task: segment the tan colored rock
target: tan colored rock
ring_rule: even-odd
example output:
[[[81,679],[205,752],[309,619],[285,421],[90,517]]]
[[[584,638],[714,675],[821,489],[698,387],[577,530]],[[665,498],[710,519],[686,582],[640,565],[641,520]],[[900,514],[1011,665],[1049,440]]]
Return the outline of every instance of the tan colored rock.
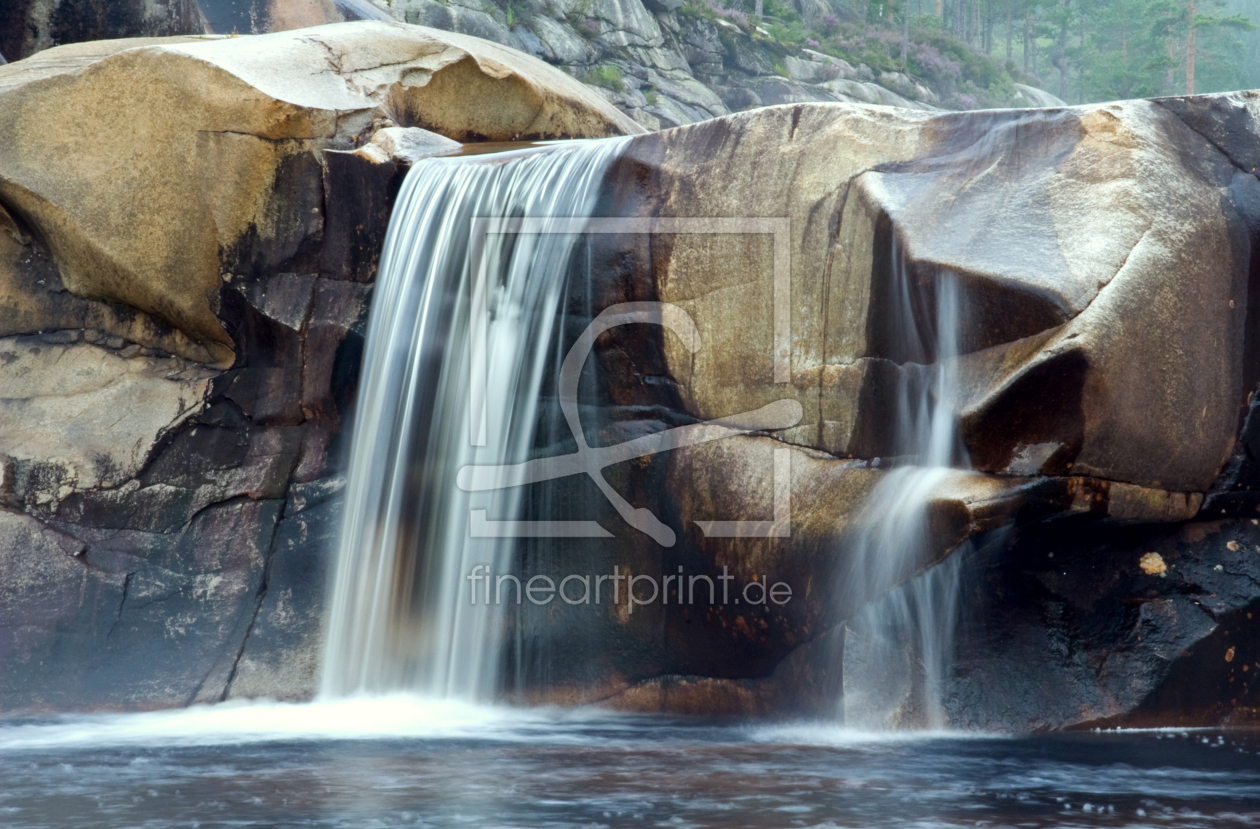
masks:
[[[225,274],[239,274],[261,263],[299,268],[304,247],[320,233],[322,218],[318,156],[325,149],[351,149],[375,120],[424,127],[458,140],[605,136],[643,130],[564,73],[533,59],[483,40],[400,24],[361,22],[252,37],[97,43],[53,49],[0,69],[0,201],[44,240],[70,293],[129,305],[187,334],[222,368],[233,360],[232,342],[215,317],[216,295]]]
[[[1161,555],[1157,553],[1151,552],[1143,555],[1139,561],[1139,565],[1144,573],[1148,575],[1161,575],[1167,572],[1167,566]]]
[[[20,500],[53,506],[78,490],[118,487],[138,474],[163,436],[201,409],[215,373],[174,358],[124,357],[118,352],[87,343],[53,344],[34,338],[0,338],[0,454],[7,469],[15,470],[20,479],[8,483]]]
[[[930,115],[841,105],[797,105],[744,113],[634,140],[624,169],[651,183],[629,212],[651,216],[788,218],[791,223],[791,383],[773,383],[773,244],[769,235],[662,235],[653,239],[651,292],[693,314],[705,345],[695,356],[667,338],[665,356],[689,415],[711,419],[790,396],[803,404],[806,419],[780,438],[840,455],[881,456],[893,414],[889,394],[908,357],[891,325],[888,289],[894,245],[902,252],[931,312],[935,273],[956,273],[963,295],[964,437],[977,468],[1001,475],[1074,474],[1172,495],[1126,494],[1123,513],[1145,520],[1175,520],[1193,512],[1229,457],[1248,387],[1243,357],[1248,267],[1247,194],[1260,188],[1209,141],[1159,104],[1139,101],[1062,110]],[[1253,101],[1228,101],[1245,119]]]

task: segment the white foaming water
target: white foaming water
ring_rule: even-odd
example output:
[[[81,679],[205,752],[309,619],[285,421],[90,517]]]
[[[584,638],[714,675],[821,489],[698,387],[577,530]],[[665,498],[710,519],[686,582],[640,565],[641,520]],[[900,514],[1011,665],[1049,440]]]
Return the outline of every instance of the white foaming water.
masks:
[[[945,270],[936,275],[932,286],[935,303],[934,315],[926,309],[923,286],[915,285],[895,235],[892,244],[891,327],[905,357],[895,389],[894,451],[897,465],[875,486],[864,508],[861,527],[851,551],[852,567],[843,588],[862,596],[883,596],[864,607],[846,626],[844,662],[844,717],[847,725],[870,729],[913,727],[939,731],[947,723],[940,696],[952,657],[959,587],[959,556],[953,554],[941,564],[901,584],[920,567],[933,543],[929,511],[930,500],[946,487],[955,470],[969,466],[956,421],[960,394],[957,364],[960,351],[961,299],[957,276]]]
[[[516,218],[565,219],[589,216],[605,172],[627,139],[566,143],[504,154],[425,160],[412,169],[400,193],[384,248],[365,351],[365,367],[354,428],[345,510],[327,631],[322,690],[325,697],[407,690],[437,697],[485,700],[495,695],[503,633],[502,608],[469,602],[466,577],[475,565],[488,565],[491,572],[507,572],[512,539],[472,537],[469,523],[474,509],[494,520],[513,520],[519,508],[519,488],[470,494],[456,487],[456,471],[467,465],[500,465],[526,461],[538,413],[538,394],[555,329],[568,264],[577,236],[570,233],[490,233],[473,239],[474,219]],[[473,319],[483,296],[490,318]]]
[[[1002,740],[1013,739],[1016,735],[1000,732],[964,731],[952,731],[942,728],[907,731],[877,730],[866,730],[824,722],[790,722],[772,725],[745,727],[746,736],[751,742],[782,745],[832,747],[843,747],[873,745],[900,745],[937,739]]]
[[[302,704],[259,701],[231,702],[173,710],[138,713],[61,716],[52,721],[0,725],[0,751],[70,747],[163,746],[209,746],[290,741],[294,740],[455,739],[537,740],[540,734],[554,733],[559,720],[555,712],[490,707],[450,700],[436,700],[407,695],[393,695],[369,698],[351,698]]]
[[[401,740],[418,741],[483,741],[532,745],[592,746],[605,749],[648,742],[693,741],[814,746],[855,746],[885,743],[895,744],[946,736],[946,732],[864,732],[822,723],[784,723],[758,726],[710,725],[701,720],[621,713],[587,706],[573,709],[495,706],[402,694],[296,703],[265,701],[237,701],[154,712],[63,715],[36,721],[0,722],[0,753],[32,750],[223,746],[275,743]]]

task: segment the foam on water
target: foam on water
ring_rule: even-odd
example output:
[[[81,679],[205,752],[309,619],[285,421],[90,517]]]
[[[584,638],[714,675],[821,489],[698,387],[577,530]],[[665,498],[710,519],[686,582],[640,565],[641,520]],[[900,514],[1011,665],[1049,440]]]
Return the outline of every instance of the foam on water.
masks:
[[[58,748],[140,746],[206,746],[310,740],[453,739],[538,740],[548,733],[561,737],[562,713],[546,709],[513,709],[407,695],[360,697],[303,704],[268,701],[231,702],[173,710],[118,714],[68,715],[49,720],[16,722],[0,725],[0,751]]]
[[[852,728],[828,722],[790,722],[770,725],[750,726],[746,729],[747,738],[753,742],[786,745],[825,747],[853,747],[882,744],[896,745],[945,739],[986,740],[1000,740],[1011,739],[1016,735],[1000,732],[962,731],[939,729],[904,730],[900,731]]]
[[[608,746],[654,740],[659,742],[700,739],[704,742],[846,747],[883,743],[892,744],[962,737],[989,739],[1003,736],[991,733],[862,731],[829,723],[797,722],[757,725],[681,717],[630,714],[589,707],[566,709],[550,707],[526,708],[477,704],[449,699],[399,694],[373,697],[353,697],[304,703],[238,701],[151,712],[59,715],[55,717],[0,722],[0,752],[55,749],[222,746],[269,743],[390,740],[433,741],[467,740],[554,745]]]

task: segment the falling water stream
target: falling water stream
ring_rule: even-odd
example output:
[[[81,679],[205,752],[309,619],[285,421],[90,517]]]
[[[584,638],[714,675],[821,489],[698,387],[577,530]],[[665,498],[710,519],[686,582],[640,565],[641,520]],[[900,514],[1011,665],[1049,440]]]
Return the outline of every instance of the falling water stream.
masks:
[[[844,651],[844,721],[859,728],[944,728],[946,720],[941,698],[952,654],[961,556],[957,555],[906,582],[933,543],[929,521],[930,503],[957,468],[968,465],[958,428],[960,332],[963,308],[957,277],[945,269],[935,275],[928,290],[918,283],[895,235],[892,241],[889,300],[891,331],[904,356],[893,395],[893,468],[877,483],[864,508],[861,528],[851,548],[852,566],[841,589],[882,597],[870,603],[846,624]]]
[[[608,164],[617,157],[625,138],[538,147],[495,155],[428,159],[410,173],[398,198],[379,269],[352,445],[345,512],[327,632],[322,691],[327,696],[407,690],[439,697],[487,700],[496,690],[502,627],[499,608],[465,601],[464,578],[478,564],[503,573],[511,539],[491,537],[474,519],[512,520],[518,512],[519,488],[469,493],[455,486],[456,472],[463,467],[523,463],[533,439],[541,385],[561,301],[567,263],[577,235],[547,224],[589,215]],[[532,233],[516,233],[496,220],[542,219]]]

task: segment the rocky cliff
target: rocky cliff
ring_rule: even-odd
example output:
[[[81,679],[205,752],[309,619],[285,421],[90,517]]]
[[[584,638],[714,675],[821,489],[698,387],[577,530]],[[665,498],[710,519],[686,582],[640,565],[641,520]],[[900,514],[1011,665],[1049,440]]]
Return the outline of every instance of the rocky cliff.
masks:
[[[22,0],[0,14],[0,54],[18,59],[50,46],[95,39],[206,33],[264,33],[348,20],[392,19],[482,38],[532,55],[566,71],[650,130],[681,125],[758,106],[803,102],[844,102],[878,104],[924,110],[969,108],[978,105],[1055,106],[1064,103],[1042,90],[1019,83],[991,91],[975,85],[989,82],[980,77],[1004,72],[986,58],[971,56],[984,65],[966,95],[952,83],[888,67],[875,69],[857,59],[851,62],[810,47],[811,39],[776,37],[783,22],[767,17],[763,25],[718,5],[678,0],[257,0],[133,0],[105,5],[78,0],[38,3]],[[798,0],[784,9],[799,23],[838,26],[837,10],[824,0]],[[950,59],[933,51],[930,61],[950,63]]]
[[[694,317],[704,347],[622,332],[599,346],[610,442],[790,398],[806,413],[797,427],[663,454],[615,470],[614,485],[682,531],[671,550],[629,534],[623,552],[636,573],[731,569],[737,589],[762,576],[794,585],[791,605],[695,614],[659,605],[628,617],[557,616],[548,631],[559,638],[538,677],[521,677],[526,694],[652,710],[774,712],[835,706],[848,622],[861,602],[837,599],[856,513],[892,461],[890,390],[913,366],[890,320],[892,262],[902,262],[929,319],[936,275],[954,273],[966,302],[961,330],[962,434],[971,462],[932,503],[933,539],[899,580],[949,554],[969,556],[968,619],[947,706],[954,723],[1018,728],[1110,723],[1246,721],[1257,707],[1260,559],[1257,385],[1260,98],[1245,93],[1064,109],[949,114],[820,102],[762,109],[634,138],[607,182],[601,212],[629,218],[770,218],[784,227],[790,337],[775,337],[773,233],[611,236],[593,247],[596,305],[635,299],[673,302]],[[394,23],[367,22],[246,38],[113,42],[61,47],[0,69],[0,557],[0,708],[151,707],[261,695],[303,698],[314,690],[324,589],[370,289],[393,197],[409,164],[467,141],[635,134],[643,128],[561,71],[490,42]],[[791,537],[711,539],[694,522],[775,514],[774,451],[790,452]],[[597,650],[564,644],[573,630],[608,632]]]

